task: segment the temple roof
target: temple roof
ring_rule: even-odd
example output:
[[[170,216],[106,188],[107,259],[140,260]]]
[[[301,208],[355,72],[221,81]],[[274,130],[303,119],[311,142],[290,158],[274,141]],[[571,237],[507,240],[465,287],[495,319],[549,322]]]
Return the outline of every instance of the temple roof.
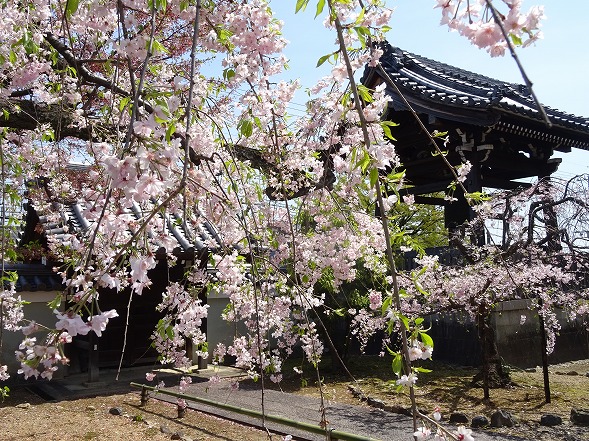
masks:
[[[4,270],[16,272],[18,276],[15,286],[17,292],[21,292],[26,291],[30,292],[43,291],[60,291],[63,289],[62,278],[49,267],[43,264],[5,264]]]
[[[173,248],[175,254],[187,254],[200,253],[219,248],[221,243],[221,238],[210,222],[203,218],[197,222],[190,225],[175,214],[166,214],[158,213],[160,220],[165,227],[165,232],[160,236],[159,242],[157,237],[152,237],[153,241],[161,246],[160,250],[165,253],[163,249],[163,243],[158,243],[162,240],[167,241],[167,248]],[[40,216],[39,220],[45,235],[59,242],[67,242],[69,235],[83,236],[94,222],[85,216],[86,204],[82,202],[61,205],[59,222],[50,221],[46,216]],[[126,210],[125,214],[140,222],[145,216],[138,204],[134,203],[131,209]]]
[[[59,198],[54,195],[45,178],[40,178],[27,182],[29,201],[26,205],[26,220],[20,239],[22,245],[36,241],[45,243],[51,241],[67,245],[72,241],[72,236],[81,239],[89,234],[99,216],[93,203],[84,199],[80,188],[92,166],[81,164],[67,164],[65,170],[75,187],[69,196]],[[222,248],[222,240],[217,228],[203,215],[198,210],[187,220],[183,219],[181,213],[169,209],[158,210],[147,232],[148,239],[160,257],[172,252],[177,256],[185,259],[202,258],[210,252]],[[139,225],[149,217],[158,201],[145,202],[141,206],[134,201],[128,208],[121,208],[117,215],[127,219],[129,225]],[[44,207],[51,200],[47,212],[40,213],[35,210],[36,203]],[[128,238],[132,235],[134,231],[128,230]]]
[[[455,67],[408,52],[384,43],[384,53],[380,61],[387,74],[417,112],[451,121],[481,126],[492,126],[500,131],[525,136],[554,144],[555,149],[567,151],[572,147],[589,150],[589,119],[544,106],[545,111],[552,125],[550,129],[545,123],[526,85],[505,82]],[[367,68],[363,80],[364,84],[375,86],[385,76],[375,68]],[[393,98],[392,107],[396,110],[408,110],[401,99],[394,99],[398,95],[394,87],[389,84],[386,92]]]

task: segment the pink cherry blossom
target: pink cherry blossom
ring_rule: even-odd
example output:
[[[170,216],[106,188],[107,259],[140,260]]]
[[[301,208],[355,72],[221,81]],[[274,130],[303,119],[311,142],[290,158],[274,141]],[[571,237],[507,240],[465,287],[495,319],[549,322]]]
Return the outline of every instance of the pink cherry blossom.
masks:
[[[403,375],[398,379],[396,380],[396,384],[402,386],[411,387],[416,384],[416,383],[418,379],[417,375],[413,373],[408,374],[410,375]]]
[[[103,312],[101,314],[92,316],[89,320],[88,324],[98,337],[102,336],[102,332],[105,330],[110,318],[118,317],[118,313],[114,309],[109,311]]]
[[[461,425],[460,427],[459,425],[455,434],[456,435],[458,440],[463,441],[474,441],[474,437],[472,435],[472,430],[468,429]]]
[[[58,320],[55,325],[55,329],[60,330],[65,330],[70,336],[74,337],[78,335],[86,335],[92,329],[87,323],[83,321],[79,314],[67,313],[63,314],[56,310],[53,311],[56,316]]]

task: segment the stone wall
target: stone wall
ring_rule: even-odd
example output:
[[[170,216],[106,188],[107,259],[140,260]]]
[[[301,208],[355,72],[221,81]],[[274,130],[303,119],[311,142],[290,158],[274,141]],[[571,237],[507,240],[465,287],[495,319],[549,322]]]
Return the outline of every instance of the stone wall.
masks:
[[[538,366],[542,364],[542,355],[539,318],[536,312],[528,308],[529,300],[514,300],[499,304],[493,314],[493,321],[500,353],[508,364],[523,368]],[[548,358],[549,363],[553,364],[589,358],[589,335],[587,328],[588,324],[583,325],[583,317],[572,322],[568,320],[565,311],[556,311],[562,328],[557,335],[555,348]],[[524,322],[521,318],[526,317]]]
[[[499,352],[507,364],[522,368],[540,366],[542,354],[538,314],[528,308],[528,300],[515,300],[500,303],[492,314],[492,322],[495,330]],[[432,315],[426,319],[432,328],[430,332],[435,341],[434,360],[468,366],[478,366],[481,362],[481,351],[476,326],[467,314],[455,312],[453,313]],[[554,364],[569,361],[589,358],[589,332],[581,317],[570,323],[562,310],[558,312],[561,329],[557,338],[554,352],[549,356],[549,363]],[[524,315],[525,321],[521,320]]]
[[[18,292],[24,302],[29,302],[24,305],[24,312],[27,320],[33,320],[41,324],[54,324],[56,321],[56,317],[46,304],[52,301],[56,298],[57,292],[38,291],[32,292]],[[15,359],[15,351],[19,350],[19,346],[25,337],[21,331],[14,332],[5,330],[3,332],[2,352],[0,358],[0,364],[7,365],[8,371],[12,376],[16,376],[17,372],[20,367],[20,363]],[[42,344],[47,334],[40,331],[30,336],[35,338]],[[64,369],[59,369],[56,374],[56,377],[63,375]]]

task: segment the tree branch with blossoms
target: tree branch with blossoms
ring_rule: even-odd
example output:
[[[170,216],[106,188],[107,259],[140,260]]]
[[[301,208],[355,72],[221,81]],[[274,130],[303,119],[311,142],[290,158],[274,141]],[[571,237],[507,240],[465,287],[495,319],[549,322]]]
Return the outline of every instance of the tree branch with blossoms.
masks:
[[[410,362],[430,356],[433,344],[419,318],[406,314],[392,248],[409,243],[388,213],[403,182],[403,175],[383,172],[398,166],[398,158],[380,119],[388,99],[382,88],[370,91],[355,83],[354,72],[367,64],[378,66],[379,49],[370,43],[382,39],[391,13],[385,3],[331,0],[316,2],[317,15],[327,14],[325,25],[337,35],[337,49],[321,60],[334,63],[330,76],[311,89],[306,116],[290,119],[287,108],[300,84],[279,79],[286,64],[281,26],[265,1],[82,1],[65,3],[15,2],[5,4],[0,57],[2,64],[0,99],[3,153],[9,150],[22,159],[22,174],[9,169],[6,179],[21,183],[42,176],[55,197],[48,198],[32,187],[29,196],[31,207],[54,223],[61,225],[61,210],[70,203],[77,203],[87,223],[81,231],[65,231],[61,239],[49,241],[49,249],[59,261],[72,305],[66,310],[55,308],[53,323],[22,328],[26,334],[20,353],[24,375],[51,377],[58,362],[66,362],[60,349],[70,339],[93,332],[100,336],[117,313],[104,307],[103,288],[134,296],[149,293],[151,271],[159,261],[171,267],[180,263],[167,228],[185,226],[186,238],[203,222],[216,226],[217,234],[202,240],[204,261],[195,261],[181,280],[169,280],[159,308],[167,313],[152,340],[166,362],[186,366],[186,341],[196,342],[204,355],[206,338],[199,327],[208,312],[198,299],[205,289],[222,289],[230,299],[224,318],[244,323],[248,331],[212,351],[216,355],[230,354],[255,378],[280,380],[284,359],[300,347],[320,378],[322,310],[330,308],[314,288],[324,276],[336,291],[356,278],[361,264],[385,281],[379,288],[393,300],[382,310],[382,292],[370,292],[371,309],[382,311],[379,321],[405,336],[396,366],[399,383],[412,386],[417,373]],[[87,168],[76,176],[63,165],[85,157]],[[39,330],[50,331],[50,338],[37,342],[32,335]],[[417,275],[410,281],[416,297],[422,295]],[[451,170],[459,183],[468,170]],[[311,2],[298,0],[294,8],[300,10]],[[413,415],[434,424],[417,411],[413,402]],[[327,428],[327,418],[323,404],[321,422]],[[18,317],[16,304],[11,304],[13,319]],[[358,324],[368,314],[356,313]],[[470,437],[465,428],[458,436]]]

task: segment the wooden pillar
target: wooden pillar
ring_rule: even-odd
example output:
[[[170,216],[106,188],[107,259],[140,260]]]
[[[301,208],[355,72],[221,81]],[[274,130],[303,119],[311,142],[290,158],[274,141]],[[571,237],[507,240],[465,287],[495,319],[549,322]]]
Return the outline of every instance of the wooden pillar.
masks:
[[[88,356],[89,354],[88,363],[88,383],[95,383],[99,381],[99,368],[98,364],[99,362],[98,341],[97,337],[92,330],[88,335],[89,339],[88,340]]]

